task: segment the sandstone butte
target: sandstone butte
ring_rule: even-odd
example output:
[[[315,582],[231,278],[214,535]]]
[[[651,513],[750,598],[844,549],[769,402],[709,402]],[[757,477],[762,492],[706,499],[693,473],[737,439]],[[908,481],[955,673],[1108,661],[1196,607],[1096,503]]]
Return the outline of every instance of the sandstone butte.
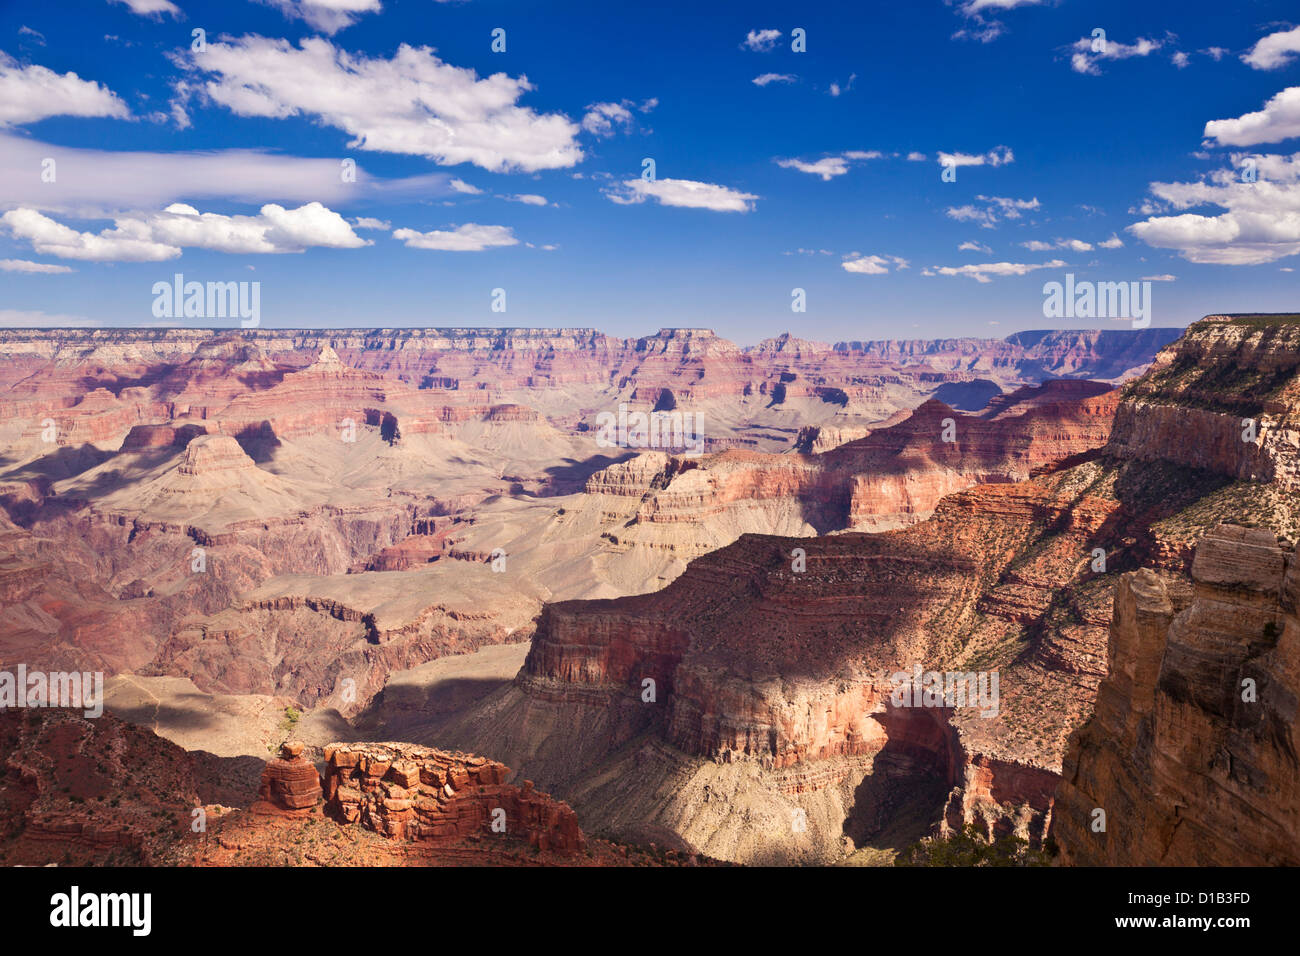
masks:
[[[844,836],[868,843],[892,820],[890,808],[930,788],[933,832],[967,822],[1037,841],[1055,833],[1065,859],[1078,861],[1255,863],[1295,859],[1295,705],[1299,683],[1289,543],[1300,530],[1300,320],[1285,316],[1210,316],[1161,354],[1150,371],[1124,389],[1108,444],[1082,462],[1066,460],[1024,481],[982,485],[941,499],[930,519],[892,532],[795,539],[752,534],[692,562],[685,574],[660,591],[634,597],[547,605],[515,685],[443,730],[460,746],[496,753],[571,802],[590,825],[651,818],[706,854],[741,862],[833,860],[844,853]],[[967,708],[897,709],[886,697],[886,674],[918,665],[927,670],[999,670],[1000,712],[990,720]],[[1107,808],[1110,826],[1103,841],[1082,829],[1093,807]],[[1161,594],[1149,575],[1164,575],[1170,596],[1190,588],[1197,598],[1187,609]],[[1260,704],[1239,703],[1241,678],[1257,683]],[[1254,422],[1256,442],[1242,441],[1243,418]],[[806,568],[794,569],[794,548],[806,551]],[[1213,529],[1246,520],[1259,530]],[[788,825],[795,812],[808,822],[801,830]]]

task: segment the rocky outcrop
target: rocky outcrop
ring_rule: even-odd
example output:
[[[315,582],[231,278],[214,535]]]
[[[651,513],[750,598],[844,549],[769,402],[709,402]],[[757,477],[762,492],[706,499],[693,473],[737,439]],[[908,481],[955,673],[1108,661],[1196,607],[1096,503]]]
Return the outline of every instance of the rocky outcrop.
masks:
[[[347,823],[354,822],[392,838],[450,844],[480,833],[519,836],[539,850],[571,855],[581,853],[587,845],[572,808],[536,790],[529,780],[519,787],[506,784],[509,768],[485,758],[401,743],[370,743],[362,744],[332,744],[325,748],[326,769],[325,790],[328,811]]]
[[[266,808],[276,813],[303,814],[315,807],[322,795],[320,777],[314,765],[303,755],[304,745],[296,740],[282,744],[279,756],[267,762],[258,793],[259,802],[253,806],[254,812]]]
[[[1180,578],[1144,570],[1124,575],[1117,589],[1109,648],[1109,674],[1098,689],[1095,716],[1072,738],[1057,799],[1053,831],[1066,862],[1085,865],[1259,866],[1300,864],[1300,723],[1296,722],[1300,688],[1300,566],[1291,547],[1281,547],[1271,532],[1223,525],[1206,535],[1196,550],[1189,589]]]

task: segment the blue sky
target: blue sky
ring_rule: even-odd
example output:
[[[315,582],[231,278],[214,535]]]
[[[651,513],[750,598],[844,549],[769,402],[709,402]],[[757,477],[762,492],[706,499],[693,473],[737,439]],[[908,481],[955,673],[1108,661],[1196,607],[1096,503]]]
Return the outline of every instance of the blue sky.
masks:
[[[644,335],[664,326],[707,326],[746,345],[784,331],[819,340],[1007,334],[1018,329],[1128,323],[1043,318],[1045,281],[1151,281],[1153,325],[1182,325],[1212,311],[1293,311],[1300,238],[1300,35],[1292,3],[922,0],[853,4],[547,3],[405,0],[85,0],[74,4],[0,2],[0,325],[154,325],[152,285],[182,272],[188,281],[260,281],[263,326],[593,326],[615,335]],[[791,312],[792,289],[805,289],[807,312]],[[1242,182],[1241,163],[1255,156],[1256,182]],[[343,158],[356,161],[356,183],[339,176]],[[490,310],[496,288],[506,290],[506,312]],[[492,52],[494,29],[505,29],[505,52]],[[45,158],[55,159],[54,182],[40,180]],[[794,29],[804,30],[806,51],[791,50]],[[643,159],[655,160],[655,181],[642,179]],[[205,50],[193,51],[193,29],[205,30]],[[957,178],[942,181],[945,156]]]

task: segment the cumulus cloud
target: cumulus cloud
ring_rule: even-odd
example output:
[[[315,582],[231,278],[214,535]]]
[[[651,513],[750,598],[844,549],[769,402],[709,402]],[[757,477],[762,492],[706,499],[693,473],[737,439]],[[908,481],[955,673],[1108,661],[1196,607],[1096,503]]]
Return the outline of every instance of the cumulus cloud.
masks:
[[[510,201],[536,206],[545,206],[549,203],[546,197],[536,194],[517,194],[500,197]]]
[[[991,247],[972,241],[964,241],[958,247],[959,251],[970,251],[979,252],[987,255],[992,253]]]
[[[422,232],[407,228],[394,230],[393,237],[404,242],[407,247],[420,249],[440,251],[481,251],[491,248],[513,246],[519,242],[509,227],[497,225],[482,225],[474,223],[467,223],[450,230],[438,230]]]
[[[40,65],[23,66],[0,50],[0,127],[30,123],[54,116],[129,118],[130,114],[126,105],[112,90],[94,81],[83,80],[73,72],[60,74]]]
[[[181,10],[169,0],[111,0],[111,2],[119,3],[128,7],[131,12],[138,15],[159,17],[163,14],[168,14],[176,18],[181,17]]]
[[[940,166],[981,166],[986,164],[994,167],[998,167],[1014,162],[1014,153],[1006,146],[997,146],[986,153],[980,154],[950,153],[941,151],[937,152],[937,160]]]
[[[1099,242],[1097,247],[1104,249],[1112,249],[1124,247],[1123,241],[1115,235],[1112,235],[1109,239]]]
[[[576,140],[579,126],[562,113],[541,114],[517,103],[533,87],[525,77],[513,78],[502,72],[480,79],[474,71],[443,62],[430,48],[401,45],[391,59],[348,53],[321,37],[304,38],[296,49],[287,41],[249,36],[225,42],[208,43],[204,52],[191,52],[180,62],[203,80],[193,85],[199,96],[240,116],[278,119],[305,115],[353,136],[347,148],[422,156],[448,166],[468,162],[491,171],[521,170],[525,171],[569,167],[583,158]]]
[[[610,137],[620,128],[626,131],[631,128],[633,118],[629,109],[622,104],[609,102],[590,105],[582,121],[582,129],[599,136]]]
[[[1055,259],[1039,264],[1004,262],[964,265],[955,267],[937,266],[924,270],[922,274],[928,276],[964,276],[972,278],[981,283],[988,283],[992,281],[992,277],[1021,276],[1036,270],[1048,268],[1052,269],[1064,267],[1066,263],[1061,260]]]
[[[1028,200],[991,196],[977,195],[976,200],[983,205],[968,204],[949,208],[945,211],[948,217],[958,221],[974,222],[982,228],[993,228],[1003,220],[1020,218],[1023,212],[1040,209],[1040,204],[1036,197]]]
[[[449,183],[450,187],[455,191],[459,193],[473,195],[482,194],[482,189],[465,182],[458,178],[454,178]]]
[[[782,31],[775,29],[762,29],[758,30],[750,30],[742,44],[742,47],[757,52],[767,52],[772,50],[782,35]]]
[[[969,20],[969,24],[953,33],[953,39],[967,39],[985,43],[991,42],[1004,33],[1007,29],[1003,23],[990,17],[1024,6],[1033,6],[1041,4],[1045,0],[958,0],[957,5],[958,12]],[[951,4],[955,0],[947,0]]]
[[[363,13],[381,12],[381,0],[260,0],[278,9],[286,18],[303,20],[314,29],[331,35],[357,21]]]
[[[874,151],[851,151],[827,156],[811,162],[795,158],[774,160],[777,166],[819,176],[825,181],[846,174],[852,163],[881,158],[883,153]]]
[[[1072,45],[1071,68],[1078,73],[1088,75],[1101,75],[1097,62],[1101,59],[1117,60],[1135,57],[1144,57],[1161,48],[1163,41],[1138,37],[1132,45],[1105,39],[1098,50],[1093,51],[1094,41],[1090,36],[1078,40]]]
[[[909,161],[918,162],[924,162],[927,158],[926,154],[917,151],[908,152],[906,159]]]
[[[1300,51],[1300,26],[1290,30],[1277,32],[1261,38],[1252,49],[1240,57],[1243,62],[1257,70],[1274,70],[1290,64]]]
[[[315,201],[292,210],[276,204],[264,205],[257,216],[201,213],[192,206],[175,202],[160,213],[125,215],[114,219],[114,228],[95,233],[78,231],[29,208],[14,209],[0,216],[0,221],[15,238],[28,241],[39,254],[86,261],[161,261],[179,256],[185,246],[237,254],[299,253],[310,247],[353,248],[371,244],[357,236],[351,227],[341,216]]]
[[[1258,182],[1241,182],[1238,170],[1247,156],[1235,153],[1231,158],[1232,168],[1220,169],[1195,182],[1152,183],[1149,188],[1156,201],[1146,206],[1147,210],[1176,213],[1172,215],[1150,215],[1146,220],[1130,225],[1127,231],[1150,246],[1174,250],[1189,262],[1230,265],[1252,265],[1269,263],[1300,252],[1300,153],[1254,156],[1258,171]],[[1198,207],[1212,207],[1222,210],[1212,215],[1186,211]]]
[[[763,87],[773,83],[789,84],[797,81],[797,76],[792,74],[764,73],[754,78],[752,81],[757,86]]]
[[[843,269],[851,273],[871,275],[879,275],[886,274],[890,271],[889,266],[892,264],[896,270],[906,269],[909,264],[907,260],[894,256],[866,255],[855,252],[848,255],[841,264]]]
[[[1218,145],[1248,146],[1275,142],[1294,137],[1300,136],[1300,86],[1288,88],[1278,93],[1268,100],[1262,110],[1248,113],[1236,118],[1208,121],[1204,130],[1204,136],[1216,141]]]
[[[9,259],[0,259],[0,271],[36,274],[55,274],[68,273],[76,271],[67,266],[35,262],[27,260]]]
[[[651,198],[664,205],[691,208],[698,208],[727,212],[746,212],[751,210],[758,196],[719,185],[689,180],[667,178],[654,180],[637,179],[625,181],[604,191],[610,200],[623,205],[642,203]]]
[[[358,217],[352,221],[354,228],[370,230],[388,231],[391,227],[391,222],[370,217]]]

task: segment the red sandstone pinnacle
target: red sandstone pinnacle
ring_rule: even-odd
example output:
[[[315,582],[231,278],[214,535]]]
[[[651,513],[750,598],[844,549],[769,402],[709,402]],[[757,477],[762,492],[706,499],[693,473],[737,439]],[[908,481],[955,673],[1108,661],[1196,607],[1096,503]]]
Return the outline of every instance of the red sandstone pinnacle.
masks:
[[[344,822],[354,822],[391,838],[449,844],[474,835],[523,837],[538,850],[574,855],[583,852],[587,845],[571,807],[534,788],[528,780],[522,788],[504,784],[510,770],[502,764],[478,756],[446,752],[407,743],[335,744],[326,747],[325,792],[328,812]]]
[[[281,811],[301,813],[314,808],[322,793],[319,774],[313,764],[303,756],[304,744],[291,740],[282,746],[280,756],[267,762],[258,795],[261,802]]]

